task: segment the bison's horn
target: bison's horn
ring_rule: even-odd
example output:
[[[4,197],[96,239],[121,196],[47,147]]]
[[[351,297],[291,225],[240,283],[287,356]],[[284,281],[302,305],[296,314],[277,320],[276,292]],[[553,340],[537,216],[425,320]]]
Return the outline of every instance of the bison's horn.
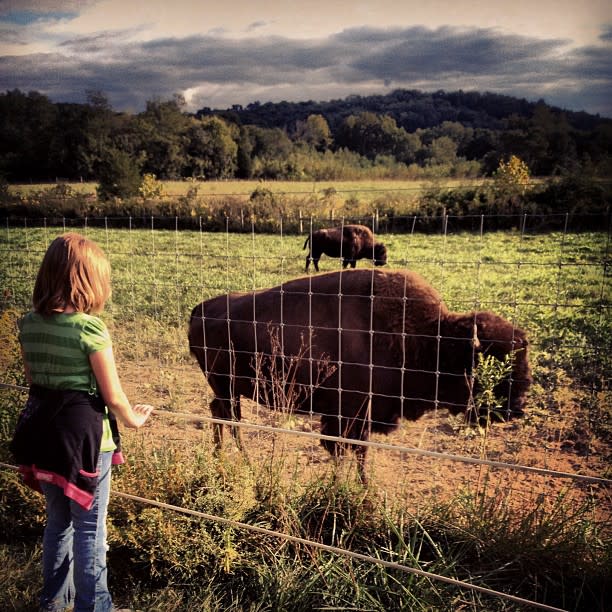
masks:
[[[473,325],[472,348],[477,350],[480,349],[481,345],[478,336],[477,331],[478,333],[477,325],[475,322]]]

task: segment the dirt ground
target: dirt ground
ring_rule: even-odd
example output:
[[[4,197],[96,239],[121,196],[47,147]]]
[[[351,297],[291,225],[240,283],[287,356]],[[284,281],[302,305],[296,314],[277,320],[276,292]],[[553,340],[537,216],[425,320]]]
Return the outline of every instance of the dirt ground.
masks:
[[[536,505],[552,507],[562,496],[576,507],[588,499],[593,501],[594,520],[610,523],[612,516],[612,499],[610,486],[576,480],[561,474],[575,474],[610,479],[611,448],[576,425],[571,393],[565,392],[565,403],[556,408],[553,415],[536,411],[519,420],[493,425],[485,436],[452,417],[444,409],[429,413],[417,421],[404,421],[396,431],[387,436],[375,434],[371,440],[379,445],[368,448],[367,469],[369,480],[384,499],[410,505],[416,510],[422,505],[450,500],[463,491],[487,491],[488,496],[509,492],[512,503],[526,510]],[[122,364],[122,381],[131,401],[152,403],[158,412],[144,428],[127,436],[141,436],[154,447],[161,444],[212,444],[211,424],[199,419],[211,416],[207,406],[211,396],[204,377],[195,362],[166,368],[152,360],[146,368],[142,362]],[[257,465],[275,458],[282,462],[282,469],[287,478],[309,478],[335,468],[333,462],[314,435],[320,430],[317,416],[295,416],[273,412],[250,401],[242,400],[243,423],[280,428],[282,432],[241,427],[243,444],[252,464]],[[479,459],[554,471],[560,475],[541,474],[520,470],[467,463],[452,457]],[[346,478],[356,478],[357,471],[353,455],[348,455],[339,469],[346,472]],[[226,427],[224,450],[229,457],[242,461]],[[426,456],[416,451],[438,453],[445,456]],[[143,377],[143,372],[149,372],[151,377]]]

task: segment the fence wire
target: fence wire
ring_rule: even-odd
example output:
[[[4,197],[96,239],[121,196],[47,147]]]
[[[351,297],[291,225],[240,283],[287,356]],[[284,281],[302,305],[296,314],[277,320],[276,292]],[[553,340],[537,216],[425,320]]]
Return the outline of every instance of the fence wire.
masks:
[[[603,219],[600,231],[573,231],[570,216],[565,214],[560,230],[542,234],[537,228],[549,225],[543,216],[518,216],[512,230],[499,232],[495,220],[483,215],[468,220],[444,215],[438,232],[419,233],[420,220],[417,215],[386,224],[374,215],[369,219],[339,219],[334,223],[341,228],[356,220],[370,226],[376,240],[387,244],[388,258],[386,269],[417,271],[437,290],[452,312],[491,310],[515,326],[528,330],[534,383],[526,411],[528,422],[526,439],[512,438],[513,447],[507,453],[502,436],[514,429],[500,429],[499,446],[489,448],[469,424],[443,420],[454,400],[440,397],[449,374],[463,380],[466,376],[445,371],[442,343],[455,339],[442,329],[443,315],[439,304],[434,333],[407,332],[405,316],[410,297],[401,294],[404,315],[399,333],[378,328],[372,260],[359,261],[357,267],[371,271],[369,289],[351,304],[361,303],[367,327],[346,328],[346,310],[351,303],[343,282],[342,258],[321,257],[321,271],[339,271],[336,307],[327,327],[320,324],[321,312],[312,306],[317,301],[316,272],[304,270],[308,252],[302,248],[305,238],[330,221],[311,217],[298,223],[303,233],[286,232],[281,218],[276,234],[262,233],[253,220],[248,231],[229,231],[237,225],[228,218],[225,232],[206,232],[203,220],[173,218],[125,219],[104,218],[24,220],[22,225],[8,220],[0,244],[4,311],[26,312],[38,266],[50,241],[62,231],[79,230],[101,243],[109,257],[113,272],[113,295],[105,316],[111,328],[119,363],[128,367],[122,377],[132,396],[157,405],[156,413],[164,418],[219,425],[227,422],[202,411],[214,396],[188,351],[186,330],[192,307],[223,294],[229,313],[232,291],[256,295],[263,289],[279,286],[278,351],[263,350],[260,334],[253,333],[255,344],[243,353],[279,362],[281,387],[289,380],[295,351],[285,351],[289,336],[298,329],[306,330],[305,352],[301,356],[309,365],[305,386],[310,402],[300,417],[308,427],[285,426],[277,412],[294,411],[286,392],[276,400],[273,420],[262,406],[277,389],[266,388],[256,373],[253,398],[258,400],[235,426],[253,433],[249,446],[265,448],[267,435],[352,445],[366,449],[536,475],[597,487],[609,501],[607,490],[612,481],[601,473],[605,452],[593,442],[609,415],[611,323],[610,218]],[[400,402],[399,421],[411,416],[405,407],[424,398],[411,396],[405,385],[406,376],[433,378],[435,391],[425,402],[435,418],[417,431],[417,439],[429,439],[433,447],[409,444],[403,428],[383,440],[369,435],[373,428],[390,425],[373,410],[376,402]],[[325,382],[316,380],[322,364],[312,349],[320,334],[335,333],[337,381],[328,390],[337,392],[337,428],[325,431],[319,426],[320,410],[312,401],[314,388],[326,391]],[[377,363],[376,342],[382,338],[406,346],[407,339],[422,337],[436,345],[434,362],[425,368],[414,367],[404,349],[397,364]],[[236,344],[236,325],[256,331],[263,322],[253,298],[249,318],[223,320],[227,330],[226,351],[230,362],[242,357]],[[342,404],[351,394],[362,397],[363,412],[353,416],[367,434],[356,439],[346,434]],[[303,327],[290,320],[297,297],[281,285],[296,278],[305,278],[306,315]],[[357,333],[367,336],[365,359],[345,358],[348,343]],[[532,465],[528,448],[539,427],[547,429],[548,439],[538,441],[542,465]],[[398,392],[375,387],[375,372],[386,372],[401,380]],[[455,452],[437,446],[436,438],[448,438],[449,429],[464,442]],[[251,377],[248,373],[229,371],[230,389]],[[0,387],[25,390],[4,372]],[[356,371],[365,378],[359,390],[350,387],[350,375]],[[583,425],[580,440],[571,429]],[[520,601],[544,609],[556,609],[531,602]],[[390,231],[394,225],[403,228],[403,234]],[[223,522],[223,517],[201,516]],[[205,374],[215,370],[206,363]],[[500,592],[495,595],[518,601]],[[356,556],[350,551],[331,551]],[[190,509],[168,508],[189,513]]]

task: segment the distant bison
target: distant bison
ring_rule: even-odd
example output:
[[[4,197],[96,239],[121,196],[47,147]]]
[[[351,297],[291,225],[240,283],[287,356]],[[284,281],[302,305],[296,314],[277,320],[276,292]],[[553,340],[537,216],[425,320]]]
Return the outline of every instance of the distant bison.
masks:
[[[387,250],[384,244],[375,241],[374,235],[368,227],[361,225],[346,225],[342,227],[316,230],[306,239],[303,249],[310,243],[309,253],[306,259],[306,272],[312,260],[315,270],[319,271],[318,263],[323,253],[331,257],[341,257],[343,269],[349,265],[355,269],[357,259],[368,258],[378,266],[385,265],[387,261]]]
[[[397,427],[401,418],[413,420],[438,405],[447,407],[451,413],[465,412],[471,404],[470,376],[479,353],[502,359],[512,354],[512,374],[496,386],[496,395],[506,398],[502,418],[521,415],[531,380],[526,333],[492,312],[480,311],[460,314],[449,311],[436,291],[415,272],[365,269],[341,271],[299,278],[270,289],[222,295],[201,303],[192,310],[189,331],[189,345],[215,395],[210,406],[214,418],[233,420],[241,419],[240,396],[251,398],[264,405],[320,415],[322,435],[365,441],[371,432],[389,433]],[[357,455],[360,474],[365,483],[365,445],[350,445]],[[323,438],[321,444],[333,455],[341,454],[346,446]],[[222,426],[214,427],[216,448],[222,444]],[[232,428],[235,438],[240,442],[236,428]]]

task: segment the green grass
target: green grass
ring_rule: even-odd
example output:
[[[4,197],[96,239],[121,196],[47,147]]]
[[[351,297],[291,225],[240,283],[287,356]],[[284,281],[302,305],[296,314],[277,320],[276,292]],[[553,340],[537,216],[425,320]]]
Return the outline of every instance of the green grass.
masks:
[[[604,273],[609,239],[604,232],[532,234],[516,232],[488,232],[482,235],[459,233],[446,235],[398,234],[379,235],[389,250],[389,267],[408,268],[419,272],[440,292],[450,308],[455,310],[490,309],[526,328],[535,347],[542,349],[554,347],[570,351],[567,361],[579,356],[597,358],[609,373],[609,355],[603,349],[612,338],[610,320],[605,309],[609,308],[610,284]],[[170,330],[184,327],[192,307],[204,299],[229,291],[247,291],[272,286],[304,274],[305,252],[302,248],[306,235],[235,234],[164,230],[122,230],[87,228],[86,233],[101,244],[110,257],[113,273],[113,296],[106,315],[117,325],[121,341],[123,322],[146,319],[154,327]],[[42,228],[8,228],[0,233],[1,271],[4,287],[3,306],[26,310],[38,266],[49,243],[62,228]],[[321,263],[322,271],[339,269],[340,261],[323,256]],[[138,330],[126,330],[126,341],[133,341]]]

